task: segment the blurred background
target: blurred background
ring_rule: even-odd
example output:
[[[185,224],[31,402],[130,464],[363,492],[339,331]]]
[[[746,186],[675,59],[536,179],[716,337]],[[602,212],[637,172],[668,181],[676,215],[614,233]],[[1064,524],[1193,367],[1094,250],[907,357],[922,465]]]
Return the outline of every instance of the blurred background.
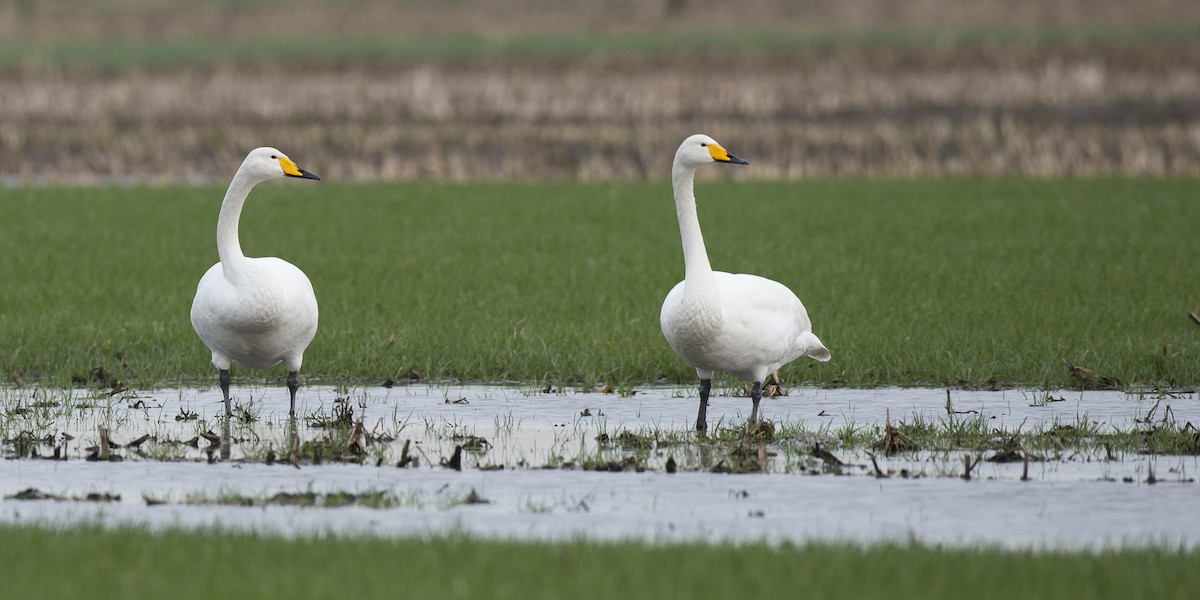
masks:
[[[332,180],[665,180],[678,141],[695,132],[709,133],[752,163],[739,177],[800,178],[968,176],[1200,175],[1200,3],[1195,0],[674,0],[582,2],[574,0],[236,1],[132,0],[0,0],[0,179],[9,184],[225,182],[252,146],[277,145],[304,166]]]

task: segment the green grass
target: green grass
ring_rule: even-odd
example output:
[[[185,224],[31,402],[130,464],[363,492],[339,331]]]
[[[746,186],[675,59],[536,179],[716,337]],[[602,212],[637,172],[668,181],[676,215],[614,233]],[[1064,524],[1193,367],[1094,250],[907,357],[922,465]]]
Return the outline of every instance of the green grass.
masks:
[[[844,47],[965,47],[1094,44],[1101,43],[1141,44],[1188,40],[1200,33],[1200,24],[1181,22],[1124,26],[1094,25],[1049,26],[1032,28],[1004,27],[969,27],[916,30],[886,28],[863,30],[694,31],[630,30],[607,32],[582,31],[497,34],[456,33],[418,36],[315,36],[217,39],[200,37],[31,41],[0,40],[0,68],[30,66],[112,68],[197,66],[224,63],[282,62],[311,64],[352,60],[382,62],[438,59],[505,58],[566,58],[594,54],[623,55],[723,52],[731,48],[741,52],[805,51]]]
[[[577,541],[567,543],[484,541],[458,536],[398,540],[334,536],[286,540],[261,534],[209,531],[148,533],[141,529],[91,527],[53,528],[1,525],[0,564],[5,565],[5,594],[18,598],[247,597],[259,598],[342,597],[349,588],[362,597],[447,598],[657,598],[806,597],[819,598],[1046,598],[1188,598],[1200,584],[1199,552],[1156,549],[1074,553],[1047,551],[1020,552],[991,549],[958,550],[891,544],[866,547],[823,543],[797,546],[612,543]]]
[[[831,362],[800,361],[782,370],[785,381],[861,386],[1019,383],[1042,387],[1074,387],[1066,364],[1080,364],[1129,385],[1192,387],[1200,383],[1200,330],[1186,315],[1200,309],[1198,180],[1091,179],[1046,181],[1014,180],[870,181],[775,183],[718,181],[703,177],[698,186],[700,215],[713,265],[722,270],[758,273],[789,285],[806,303],[818,334],[834,354]],[[309,379],[378,381],[416,371],[425,377],[479,380],[640,383],[660,377],[691,383],[695,373],[670,351],[657,326],[661,300],[684,272],[669,184],[302,184],[286,182],[258,187],[242,215],[242,246],[249,256],[282,256],[308,272],[321,305],[321,325],[302,368]],[[215,187],[3,189],[0,195],[0,370],[59,386],[99,365],[136,386],[215,378],[207,352],[191,330],[188,313],[197,280],[215,260],[215,219],[223,190]]]

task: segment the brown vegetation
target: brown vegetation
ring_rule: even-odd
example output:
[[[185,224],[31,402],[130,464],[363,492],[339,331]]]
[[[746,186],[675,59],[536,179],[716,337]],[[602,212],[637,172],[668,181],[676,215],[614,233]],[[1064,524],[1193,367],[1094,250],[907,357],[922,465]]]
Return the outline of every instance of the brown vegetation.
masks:
[[[10,181],[224,181],[251,147],[275,144],[324,177],[332,180],[477,179],[621,180],[666,177],[674,148],[686,135],[703,130],[752,162],[739,176],[768,178],[975,175],[1200,175],[1200,39],[1157,42],[955,47],[851,45],[833,48],[772,52],[718,48],[700,55],[535,57],[312,65],[216,65],[203,68],[80,72],[33,69],[0,74],[0,178]],[[738,26],[836,24],[844,27],[911,26],[920,14],[959,24],[1161,21],[1200,10],[1193,2],[956,2],[952,11],[940,0],[906,3],[865,1],[842,3],[782,3],[760,0],[749,5]],[[340,15],[303,1],[296,9],[300,23],[317,13],[331,17],[322,34],[377,30],[389,14],[398,28],[483,30],[489,18],[497,30],[520,28],[512,17],[437,8],[445,3],[403,3],[408,18],[400,19],[391,4],[364,2]],[[196,24],[193,35],[226,30],[231,36],[263,18],[271,3],[232,18],[219,2]],[[569,22],[572,27],[651,26],[661,21],[663,6],[631,10],[622,23],[585,11]],[[161,20],[163,35],[170,35],[173,21],[130,0],[128,19],[112,21],[112,30],[138,32]],[[90,26],[49,7],[32,19],[51,31],[98,35]],[[524,13],[544,15],[528,27],[553,28],[565,14],[527,0]],[[718,25],[695,2],[688,2],[683,21],[696,27]]]

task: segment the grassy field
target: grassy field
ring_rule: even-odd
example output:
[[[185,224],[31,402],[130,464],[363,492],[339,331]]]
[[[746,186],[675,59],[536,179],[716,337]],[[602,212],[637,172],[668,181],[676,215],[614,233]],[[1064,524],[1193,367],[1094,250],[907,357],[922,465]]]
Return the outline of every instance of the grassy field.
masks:
[[[282,38],[433,38],[455,33],[470,33],[493,40],[551,34],[562,39],[567,31],[579,34],[572,45],[628,33],[696,31],[728,32],[773,31],[824,36],[884,29],[897,32],[983,30],[1004,32],[1015,29],[1048,30],[1119,31],[1196,22],[1200,10],[1187,0],[1166,0],[1137,4],[1115,0],[1095,0],[1085,5],[1012,0],[1001,6],[979,1],[929,0],[898,4],[881,0],[864,0],[834,5],[818,0],[747,0],[735,6],[716,0],[682,0],[648,2],[614,0],[601,6],[577,0],[514,0],[501,6],[482,0],[460,0],[454,3],[419,0],[398,3],[375,0],[349,0],[336,6],[317,0],[256,0],[252,2],[225,1],[198,3],[181,0],[124,0],[95,4],[80,3],[75,0],[24,0],[0,5],[0,36],[23,42],[59,42],[130,39],[154,45],[167,40],[264,40]]]
[[[760,274],[788,284],[806,302],[816,331],[834,354],[827,365],[805,360],[783,369],[784,380],[829,385],[988,385],[1014,383],[1055,388],[1085,385],[1070,378],[1068,364],[1077,364],[1130,385],[1192,388],[1200,381],[1200,330],[1187,316],[1200,308],[1200,283],[1193,264],[1199,254],[1197,181],[1132,179],[880,181],[779,183],[727,182],[704,176],[698,186],[701,220],[715,268]],[[309,273],[321,305],[321,327],[306,357],[303,374],[322,381],[403,379],[412,370],[426,378],[575,382],[691,382],[695,373],[671,353],[658,329],[660,301],[684,270],[668,184],[419,184],[338,185],[324,182],[312,185],[266,185],[255,191],[242,217],[242,242],[247,255],[284,257]],[[99,366],[130,384],[148,386],[215,379],[207,352],[191,330],[187,314],[198,277],[216,260],[213,230],[222,190],[214,187],[5,189],[0,194],[5,219],[0,224],[0,368],[10,377],[61,386]],[[235,370],[235,375],[262,377],[259,372]]]
[[[1194,38],[1200,30],[1200,23],[1166,22],[1122,27],[1098,25],[1083,26],[1011,27],[980,26],[945,29],[917,29],[886,27],[857,31],[830,31],[811,28],[801,29],[709,30],[663,31],[649,28],[612,32],[546,32],[511,34],[482,33],[363,37],[303,35],[236,39],[181,37],[161,39],[108,38],[43,42],[0,42],[0,70],[22,68],[111,69],[199,67],[226,64],[302,63],[308,65],[367,64],[411,60],[511,59],[584,57],[591,55],[708,55],[716,49],[735,48],[738,53],[811,51],[844,47],[922,47],[965,48],[1043,45],[1060,48],[1078,44],[1117,44],[1166,43]]]
[[[652,546],[639,543],[479,541],[455,536],[425,540],[328,537],[287,540],[246,533],[168,531],[151,535],[139,529],[90,527],[56,530],[0,524],[6,543],[0,546],[0,560],[6,567],[5,589],[17,598],[56,598],[85,595],[90,598],[147,597],[202,598],[237,596],[265,598],[336,596],[351,588],[359,595],[422,598],[598,598],[619,595],[632,598],[726,598],[731,596],[849,598],[961,598],[966,589],[973,598],[1186,598],[1200,585],[1196,551],[1128,550],[1084,554],[1006,551],[994,549],[956,550],[884,544],[867,548],[837,544],[773,547],[754,544],[739,546],[680,545]],[[70,575],[62,575],[63,565],[71,565]]]

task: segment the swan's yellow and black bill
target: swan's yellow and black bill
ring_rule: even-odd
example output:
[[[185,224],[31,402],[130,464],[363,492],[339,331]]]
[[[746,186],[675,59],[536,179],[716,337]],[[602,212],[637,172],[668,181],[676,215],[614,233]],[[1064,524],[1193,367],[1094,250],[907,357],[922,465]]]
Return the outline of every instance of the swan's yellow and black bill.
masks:
[[[748,161],[729,153],[721,146],[719,144],[711,143],[706,146],[714,160],[718,162],[724,162],[734,164],[748,164]]]
[[[288,176],[316,180],[320,180],[320,177],[313,173],[304,170],[295,165],[295,163],[288,158],[282,156],[277,158],[283,171]]]

